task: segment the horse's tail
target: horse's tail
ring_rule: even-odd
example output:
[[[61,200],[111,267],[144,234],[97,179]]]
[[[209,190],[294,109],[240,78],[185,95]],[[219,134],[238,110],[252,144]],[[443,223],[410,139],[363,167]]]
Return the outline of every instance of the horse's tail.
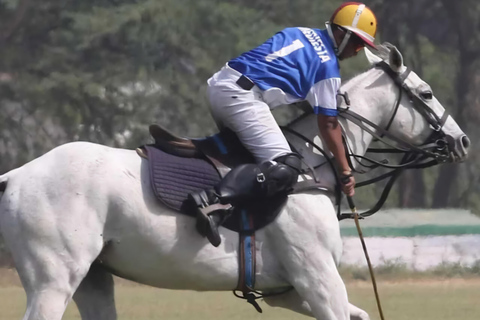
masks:
[[[4,174],[0,176],[0,201],[7,187],[8,181],[8,175],[6,174]],[[1,231],[0,234],[1,236]],[[0,213],[1,215],[1,211]]]
[[[8,178],[7,174],[3,174],[5,175],[0,176],[0,191],[1,193],[5,192],[5,191],[7,187],[8,182]]]
[[[18,167],[7,172],[0,176],[0,200],[1,198],[3,193],[6,191],[9,180],[10,180],[15,177],[17,173],[21,170],[22,167]]]
[[[7,188],[9,182],[16,174],[19,170],[21,168],[16,168],[12,170],[7,172],[2,175],[0,175],[0,201]]]

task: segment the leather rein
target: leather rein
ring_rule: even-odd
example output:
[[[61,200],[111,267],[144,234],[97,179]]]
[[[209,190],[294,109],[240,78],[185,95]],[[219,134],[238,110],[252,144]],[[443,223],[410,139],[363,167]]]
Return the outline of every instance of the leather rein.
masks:
[[[448,161],[450,157],[449,144],[447,138],[442,129],[449,115],[445,112],[440,118],[405,82],[411,70],[407,70],[401,74],[394,72],[386,62],[382,61],[374,66],[381,69],[390,76],[399,89],[399,96],[395,103],[394,110],[386,127],[382,128],[350,109],[350,101],[347,92],[337,94],[344,99],[346,107],[338,107],[340,116],[353,123],[373,136],[374,140],[381,142],[391,148],[368,148],[366,153],[404,154],[399,164],[390,164],[386,159],[380,161],[364,156],[354,154],[344,134],[344,141],[348,162],[355,173],[365,173],[372,169],[379,167],[391,169],[391,171],[371,179],[357,183],[356,188],[368,185],[390,178],[376,204],[370,209],[359,214],[360,219],[375,214],[384,204],[394,183],[403,171],[407,169],[421,169],[433,166]],[[432,128],[433,132],[423,145],[414,145],[395,136],[388,131],[394,120],[400,105],[403,94],[407,95],[417,112],[422,115]],[[340,177],[336,171],[333,161],[322,148],[306,137],[287,127],[282,127],[282,129],[306,141],[314,148],[321,152],[331,167],[337,182],[335,193],[337,205],[337,216],[339,220],[354,218],[353,213],[340,213],[340,203],[342,195]],[[360,165],[369,169],[368,171],[355,169],[351,161],[352,157]],[[371,163],[366,165],[361,160]]]

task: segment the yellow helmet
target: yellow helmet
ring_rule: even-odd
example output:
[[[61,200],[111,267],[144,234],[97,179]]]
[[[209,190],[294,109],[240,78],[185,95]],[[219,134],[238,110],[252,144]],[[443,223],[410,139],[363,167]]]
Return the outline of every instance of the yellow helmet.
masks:
[[[333,14],[330,20],[330,24],[335,24],[350,31],[360,38],[369,46],[375,48],[374,42],[377,28],[377,20],[373,12],[367,7],[364,4],[356,2],[346,2],[339,7]]]

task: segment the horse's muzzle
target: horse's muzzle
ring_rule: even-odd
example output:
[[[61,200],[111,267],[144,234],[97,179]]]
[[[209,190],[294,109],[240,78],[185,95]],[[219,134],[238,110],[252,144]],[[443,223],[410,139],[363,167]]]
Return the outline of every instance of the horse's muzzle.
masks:
[[[450,158],[451,162],[462,162],[466,160],[471,144],[470,140],[467,136],[467,135],[464,134],[456,138],[449,136],[445,137],[447,138],[450,154]]]

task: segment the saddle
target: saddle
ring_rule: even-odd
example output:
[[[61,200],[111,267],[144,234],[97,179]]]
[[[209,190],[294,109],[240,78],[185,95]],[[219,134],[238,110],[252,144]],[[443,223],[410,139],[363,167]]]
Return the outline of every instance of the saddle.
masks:
[[[212,189],[235,166],[255,162],[253,157],[243,146],[236,135],[231,130],[223,130],[217,134],[201,139],[191,139],[180,137],[157,125],[151,125],[149,129],[155,143],[137,149],[137,153],[148,160],[151,184],[156,197],[167,206],[184,214],[196,217],[197,213],[196,204],[187,200],[188,194],[201,190]],[[254,290],[255,286],[256,262],[255,231],[266,226],[276,218],[286,202],[288,194],[279,194],[272,197],[258,200],[254,200],[235,206],[232,214],[224,222],[222,226],[239,233],[239,277],[237,286],[234,290],[234,295],[245,300],[254,306],[258,312],[263,312],[256,300],[264,296]],[[240,291],[242,296],[235,292]],[[283,293],[292,289],[288,288]]]
[[[150,179],[153,190],[158,199],[168,207],[184,214],[196,217],[196,209],[193,203],[187,200],[188,193],[213,188],[233,167],[247,163],[255,163],[254,158],[243,146],[236,135],[230,129],[223,130],[217,134],[200,139],[191,139],[180,137],[157,125],[150,125],[149,130],[155,142],[137,149],[139,155],[149,160]],[[236,207],[233,214],[229,216],[222,226],[236,232],[246,232],[243,214],[247,216],[249,221],[248,232],[253,232],[273,221],[281,210],[287,199],[287,194],[281,194],[273,197],[251,201]]]

